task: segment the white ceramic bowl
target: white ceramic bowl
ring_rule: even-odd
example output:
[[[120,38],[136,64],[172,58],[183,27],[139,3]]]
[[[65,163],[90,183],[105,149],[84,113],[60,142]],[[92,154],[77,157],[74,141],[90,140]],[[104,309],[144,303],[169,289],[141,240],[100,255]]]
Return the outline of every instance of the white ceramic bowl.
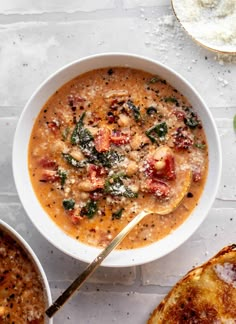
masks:
[[[117,250],[112,252],[101,265],[107,266],[126,267],[146,263],[159,258],[174,250],[189,238],[196,230],[205,218],[215,198],[220,179],[221,169],[221,155],[220,142],[214,121],[208,108],[204,102],[190,84],[181,76],[169,68],[155,61],[140,56],[117,53],[97,55],[78,60],[64,67],[48,78],[36,91],[29,100],[24,109],[18,123],[15,134],[13,149],[13,171],[16,185],[20,199],[29,217],[44,237],[59,249],[69,255],[86,262],[90,262],[97,256],[100,251],[98,248],[88,246],[77,241],[63,232],[51,219],[42,208],[35,195],[29,178],[27,156],[29,140],[34,121],[40,110],[51,95],[64,84],[78,75],[97,68],[116,66],[126,66],[146,71],[162,77],[184,95],[190,101],[200,118],[206,133],[209,149],[209,170],[205,186],[204,191],[198,205],[185,222],[172,233],[159,241],[146,247],[130,250]]]
[[[51,294],[49,286],[46,275],[44,271],[40,262],[32,249],[26,241],[10,226],[6,223],[4,221],[0,220],[0,230],[9,235],[24,251],[32,263],[33,263],[36,270],[40,278],[43,285],[45,297],[45,310],[51,305],[52,301]],[[46,315],[45,316],[45,324],[50,324],[54,323],[52,319],[48,319]]]

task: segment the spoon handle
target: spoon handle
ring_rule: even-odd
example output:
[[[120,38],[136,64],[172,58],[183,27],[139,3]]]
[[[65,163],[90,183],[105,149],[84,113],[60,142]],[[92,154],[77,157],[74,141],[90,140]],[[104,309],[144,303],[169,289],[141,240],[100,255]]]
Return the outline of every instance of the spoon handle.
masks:
[[[143,210],[135,217],[133,219],[110,243],[85,269],[72,283],[57,299],[46,311],[47,317],[51,318],[61,307],[73,294],[77,290],[82,286],[85,281],[89,278],[102,262],[112,251],[139,222],[148,214],[151,212]]]

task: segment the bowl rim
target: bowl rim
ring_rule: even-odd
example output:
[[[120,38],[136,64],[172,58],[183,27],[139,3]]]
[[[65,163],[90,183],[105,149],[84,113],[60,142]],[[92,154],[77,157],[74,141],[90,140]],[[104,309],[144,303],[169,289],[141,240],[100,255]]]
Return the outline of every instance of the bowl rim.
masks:
[[[83,244],[70,237],[59,228],[54,229],[53,235],[46,233],[46,228],[42,229],[31,216],[33,210],[28,205],[27,198],[24,190],[21,189],[22,184],[19,173],[18,152],[17,146],[21,144],[19,140],[21,132],[21,125],[28,110],[37,96],[49,84],[72,68],[93,62],[105,61],[100,67],[110,67],[116,65],[107,63],[107,60],[117,60],[117,66],[125,66],[119,63],[119,60],[123,61],[127,59],[129,62],[128,67],[144,70],[146,69],[132,66],[131,61],[133,60],[138,64],[151,65],[155,66],[157,70],[167,73],[167,82],[171,84],[168,78],[172,77],[179,81],[178,85],[174,85],[177,90],[179,86],[183,86],[186,90],[191,93],[201,106],[202,106],[211,130],[213,132],[214,148],[209,148],[214,156],[214,167],[216,171],[211,189],[211,193],[205,202],[206,207],[197,220],[190,222],[190,216],[172,233],[166,237],[150,245],[140,248],[129,250],[115,250],[103,261],[102,266],[113,267],[124,267],[140,265],[156,260],[173,251],[187,240],[197,229],[205,219],[215,199],[220,182],[222,165],[222,155],[219,135],[212,115],[210,110],[199,94],[187,80],[177,72],[171,68],[153,59],[140,55],[118,52],[113,52],[109,53],[102,53],[88,56],[81,58],[63,66],[53,73],[36,89],[27,102],[19,118],[15,132],[13,143],[12,160],[13,175],[17,191],[22,204],[27,214],[34,225],[45,238],[58,249],[67,254],[86,263],[90,263],[101,251],[101,249]],[[54,234],[60,236],[67,244],[72,244],[72,239],[77,247],[73,247],[73,251],[67,246],[66,248],[60,244],[61,240],[55,239]],[[188,226],[189,221],[191,225],[191,230],[187,233],[179,233],[180,228]],[[39,206],[41,213],[46,214],[37,199],[33,202]],[[68,80],[57,86],[57,89],[70,80],[75,77],[70,77]],[[167,237],[170,237],[172,244],[167,240],[167,246],[164,246]],[[157,244],[161,246],[161,251],[154,248]],[[205,185],[206,186],[209,176],[209,169]],[[96,67],[85,70],[85,72],[96,68]],[[28,151],[28,142],[29,138],[27,138],[27,153]],[[178,238],[173,235],[178,232]],[[55,228],[55,223],[47,216],[54,225]],[[55,91],[49,94],[48,99]],[[31,133],[33,125],[29,128]],[[42,106],[37,111],[37,116]],[[28,163],[27,166],[23,166],[28,170]],[[151,253],[146,253],[149,249]],[[200,201],[204,193],[203,191]]]
[[[31,247],[27,242],[14,228],[4,221],[0,219],[0,230],[1,230],[10,236],[26,253],[31,262],[33,262],[34,266],[40,277],[43,285],[44,293],[46,301],[46,305],[44,306],[48,307],[52,303],[52,299],[51,292],[48,280],[45,272],[40,261],[39,260],[37,256]],[[52,324],[54,319],[50,319],[45,316],[46,321],[45,323]]]

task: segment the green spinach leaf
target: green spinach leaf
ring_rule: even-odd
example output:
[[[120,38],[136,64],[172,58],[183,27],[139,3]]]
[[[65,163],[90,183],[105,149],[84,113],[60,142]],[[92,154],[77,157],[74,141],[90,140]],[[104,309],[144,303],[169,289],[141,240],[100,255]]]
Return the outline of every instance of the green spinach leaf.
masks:
[[[86,113],[87,112],[83,112],[83,113],[80,118],[75,127],[71,135],[71,142],[73,145],[78,144],[79,140],[79,133],[84,124],[84,121],[83,123]]]
[[[67,153],[62,153],[63,158],[72,166],[78,168],[82,168],[86,166],[88,162],[88,160],[85,160],[79,161],[72,157],[73,156]]]
[[[137,122],[141,120],[140,108],[134,105],[134,103],[130,100],[128,100],[127,103],[128,106],[132,112],[135,120]]]
[[[123,172],[114,175],[106,179],[104,189],[106,193],[115,196],[123,196],[129,198],[137,198],[138,196],[139,195],[135,192],[134,192],[128,187],[124,185],[123,179],[127,177]]]
[[[193,129],[200,125],[200,122],[196,113],[189,107],[185,109],[186,115],[184,119],[184,121],[185,125],[192,129]]]
[[[164,100],[166,103],[173,103],[177,105],[179,105],[179,104],[178,100],[174,97],[165,97]]]
[[[160,81],[161,80],[159,76],[155,76],[151,78],[148,82],[148,84],[154,84]]]
[[[63,170],[59,169],[57,172],[60,178],[61,182],[61,186],[63,187],[66,181],[67,177],[67,172]]]
[[[120,209],[112,213],[112,220],[116,219],[120,219],[124,210],[124,208],[120,208]]]
[[[93,200],[89,200],[86,204],[81,210],[80,215],[82,216],[86,216],[90,219],[94,217],[94,216],[98,210],[98,205],[97,201]]]
[[[86,157],[88,161],[83,161],[79,162],[74,159],[68,154],[64,156],[67,161],[72,165],[76,167],[82,167],[86,165],[86,162],[103,165],[105,167],[111,167],[115,163],[119,162],[122,158],[116,151],[112,150],[105,152],[98,152],[95,147],[94,140],[92,135],[88,129],[84,127],[83,121],[85,116],[85,111],[81,117],[74,130],[71,137],[71,144],[78,144],[82,152]]]
[[[168,128],[166,122],[162,122],[162,123],[157,124],[150,128],[145,132],[146,136],[150,139],[152,143],[157,143],[158,145],[160,141],[161,142],[165,140],[165,137],[168,132]]]
[[[151,116],[157,114],[157,109],[154,107],[151,106],[146,109],[146,113]]]
[[[70,210],[74,209],[75,202],[74,199],[64,199],[62,203],[65,210]]]

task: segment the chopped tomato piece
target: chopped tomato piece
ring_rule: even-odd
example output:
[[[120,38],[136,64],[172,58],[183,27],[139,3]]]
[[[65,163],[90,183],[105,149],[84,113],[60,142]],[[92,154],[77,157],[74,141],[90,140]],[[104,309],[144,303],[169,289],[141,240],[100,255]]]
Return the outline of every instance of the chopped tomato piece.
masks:
[[[184,111],[178,110],[174,110],[173,113],[177,118],[179,120],[184,120],[184,119],[186,115]]]
[[[153,179],[147,179],[145,185],[145,189],[147,192],[155,194],[158,198],[164,198],[168,197],[168,196],[170,192],[170,187],[164,181]]]
[[[155,171],[155,166],[156,160],[153,158],[149,158],[146,162],[145,160],[144,166],[144,170],[145,174],[149,177],[154,177],[155,173],[156,169]]]
[[[193,181],[196,182],[200,181],[201,179],[202,178],[200,169],[196,169],[195,171],[194,169],[192,173],[193,177]]]
[[[97,189],[103,188],[105,184],[105,178],[94,178],[93,182],[92,183],[92,191],[96,190]]]
[[[170,154],[168,154],[168,155],[160,160],[157,160],[153,158],[149,158],[147,162],[146,163],[145,171],[147,175],[151,177],[164,178],[168,180],[173,180],[176,178],[175,167],[175,163],[174,156]]]
[[[54,133],[56,133],[58,130],[60,126],[59,122],[55,121],[51,121],[47,123],[48,128]]]
[[[39,165],[43,167],[43,168],[52,169],[50,170],[55,170],[57,169],[57,165],[56,162],[46,157],[43,157],[43,158],[39,160]]]
[[[88,167],[88,172],[91,179],[92,180],[93,178],[102,176],[106,174],[106,170],[101,166],[96,165],[92,164],[89,164]]]
[[[44,170],[41,176],[40,181],[43,182],[55,182],[59,180],[60,178],[59,173],[58,175],[57,171],[53,170],[46,170],[48,169]]]
[[[123,105],[125,101],[124,100],[123,98],[116,98],[112,100],[110,106],[111,109],[113,110],[117,110],[119,107]]]
[[[111,123],[109,124],[114,123],[117,121],[118,117],[116,115],[115,116],[113,112],[109,111],[107,114],[107,119],[108,123]]]
[[[68,214],[70,219],[72,223],[72,224],[76,225],[80,223],[80,222],[83,218],[84,217],[80,215],[80,210],[78,209],[73,209],[75,210],[68,211]]]
[[[125,134],[118,130],[114,131],[112,131],[110,138],[111,142],[116,145],[122,145],[126,144],[130,142],[130,136],[127,134]]]
[[[105,183],[105,178],[104,176],[106,173],[105,169],[103,167],[92,164],[89,164],[88,168],[88,172],[89,180],[91,181],[93,189],[93,191],[100,188],[103,188]]]
[[[180,127],[173,133],[174,143],[176,147],[176,148],[181,149],[188,149],[192,146],[194,142],[192,137],[190,133],[189,132],[187,127]]]
[[[165,164],[164,177],[168,179],[169,180],[174,180],[176,178],[175,169],[175,161],[173,156],[171,155],[167,155],[167,156],[165,160]]]
[[[111,102],[110,108],[112,109],[117,108],[118,104],[118,100],[117,99],[113,99]]]
[[[70,94],[68,97],[68,104],[72,107],[77,105],[77,104],[85,101],[85,98],[82,97],[78,94]]]
[[[110,130],[108,128],[104,127],[104,128],[98,130],[97,134],[96,135],[94,140],[95,144],[95,147],[98,152],[105,152],[109,150],[110,144]]]

